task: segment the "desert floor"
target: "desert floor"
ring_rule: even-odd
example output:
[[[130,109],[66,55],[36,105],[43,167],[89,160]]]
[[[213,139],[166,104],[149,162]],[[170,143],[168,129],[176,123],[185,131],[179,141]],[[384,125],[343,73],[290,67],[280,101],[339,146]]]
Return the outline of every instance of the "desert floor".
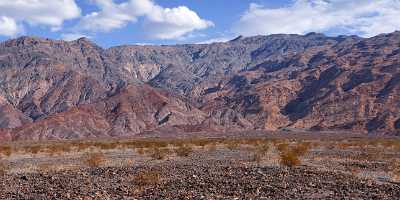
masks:
[[[133,138],[85,140],[78,141],[18,142],[0,144],[0,199],[7,199],[400,199],[400,139],[395,137],[387,137],[333,134],[284,134],[258,133],[220,134],[197,134],[175,137],[168,135],[161,137],[157,135],[140,136]]]

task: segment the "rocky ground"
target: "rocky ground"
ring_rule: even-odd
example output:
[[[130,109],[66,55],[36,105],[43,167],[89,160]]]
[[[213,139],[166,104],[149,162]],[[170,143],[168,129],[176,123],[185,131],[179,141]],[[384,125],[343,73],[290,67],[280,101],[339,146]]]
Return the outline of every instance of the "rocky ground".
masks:
[[[0,199],[7,199],[400,199],[400,183],[393,178],[391,162],[399,160],[400,153],[386,142],[365,144],[356,147],[357,142],[347,140],[340,143],[335,142],[333,148],[331,143],[319,141],[319,146],[313,145],[301,159],[301,163],[295,166],[290,167],[282,165],[279,150],[284,142],[268,142],[269,147],[260,159],[255,158],[256,153],[254,145],[249,142],[225,143],[221,142],[216,145],[211,143],[200,146],[193,146],[184,156],[174,152],[176,147],[168,145],[168,152],[159,157],[144,148],[139,148],[135,150],[123,148],[90,150],[97,152],[99,162],[88,163],[88,155],[95,155],[84,152],[71,152],[55,156],[50,156],[40,153],[31,156],[15,153],[8,158],[10,168],[2,175],[0,187]],[[361,153],[369,152],[367,156]]]
[[[63,171],[55,173],[50,172],[13,175],[4,177],[2,181],[1,199],[135,199],[395,199],[400,197],[400,184],[378,183],[372,180],[357,178],[347,174],[304,167],[292,168],[247,166],[230,163],[210,162],[191,164],[169,162],[158,166],[108,167],[103,168]],[[150,177],[141,177],[141,173],[146,174]]]

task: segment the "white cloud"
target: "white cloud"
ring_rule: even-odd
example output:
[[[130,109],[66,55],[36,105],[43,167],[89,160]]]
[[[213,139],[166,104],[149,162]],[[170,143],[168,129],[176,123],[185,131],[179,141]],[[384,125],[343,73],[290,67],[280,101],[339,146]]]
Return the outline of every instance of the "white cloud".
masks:
[[[59,30],[65,20],[72,19],[80,16],[80,8],[76,5],[75,0],[0,0],[0,17],[1,21],[0,25],[0,34],[10,36],[16,35],[21,30],[20,25],[21,27],[23,22],[34,26],[38,25],[41,26],[46,26],[50,27],[54,31]],[[7,31],[1,30],[2,29],[9,30]]]
[[[211,21],[204,20],[199,17],[195,12],[184,6],[180,6],[175,8],[162,8],[156,5],[151,12],[147,14],[147,19],[145,25],[146,29],[150,35],[156,38],[163,39],[168,39],[179,38],[195,30],[199,30],[207,28],[214,25]]]
[[[294,0],[290,6],[279,8],[268,8],[258,4],[250,4],[249,8],[235,25],[233,29],[236,33],[244,35],[272,34],[281,33],[291,33],[302,34],[313,31],[318,32],[336,32],[340,34],[359,34],[363,36],[372,36],[380,33],[391,32],[400,29],[400,0],[302,0]]]
[[[66,41],[71,41],[76,40],[83,37],[90,38],[91,38],[91,37],[84,34],[78,33],[63,33],[62,35],[61,33],[61,38]]]
[[[78,26],[78,29],[90,31],[101,31],[105,32],[124,27],[129,23],[135,23],[139,17],[144,17],[144,28],[149,37],[160,39],[176,39],[196,30],[204,29],[214,25],[212,22],[200,18],[197,13],[184,6],[180,6],[175,8],[164,8],[156,4],[150,0],[129,0],[118,4],[111,0],[94,0],[94,1],[100,10],[84,16]]]
[[[216,43],[223,42],[227,42],[235,38],[231,37],[215,37],[217,38],[213,38],[206,40],[195,43],[198,44],[207,44]]]
[[[12,19],[4,16],[1,17],[0,18],[0,35],[11,36],[15,35],[20,31],[18,26],[15,21],[15,20]]]

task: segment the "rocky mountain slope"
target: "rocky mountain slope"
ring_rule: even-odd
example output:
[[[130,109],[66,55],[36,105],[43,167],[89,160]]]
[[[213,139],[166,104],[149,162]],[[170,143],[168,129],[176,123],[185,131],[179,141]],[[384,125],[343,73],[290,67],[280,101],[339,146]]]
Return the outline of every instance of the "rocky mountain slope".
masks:
[[[30,37],[23,37],[0,43],[0,139],[58,139],[92,137],[127,136],[150,131],[216,131],[258,129],[353,130],[359,132],[380,132],[388,134],[400,134],[400,31],[365,39],[354,36],[329,37],[315,33],[304,35],[278,35],[247,37],[239,37],[229,42],[208,44],[164,46],[121,46],[104,49],[84,38],[70,42]]]

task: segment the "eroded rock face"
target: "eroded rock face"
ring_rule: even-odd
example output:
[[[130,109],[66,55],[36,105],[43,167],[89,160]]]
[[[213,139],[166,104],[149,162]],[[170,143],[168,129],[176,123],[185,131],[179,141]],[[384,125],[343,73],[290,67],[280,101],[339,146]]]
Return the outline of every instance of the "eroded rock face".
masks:
[[[228,42],[204,45],[148,46],[122,46],[104,49],[84,38],[70,42],[24,37],[0,43],[0,128],[4,128],[16,139],[82,138],[132,135],[148,131],[179,130],[183,131],[265,129],[270,130],[287,129],[338,130],[352,130],[360,132],[381,132],[398,135],[400,124],[400,32],[395,32],[365,39],[352,36],[328,37],[321,34],[312,33],[305,35],[276,35],[239,38]]]
[[[180,126],[195,127],[203,122],[207,118],[206,114],[184,101],[181,97],[172,95],[160,90],[144,84],[145,85],[130,85],[122,89],[113,95],[89,104],[83,104],[72,108],[66,111],[51,115],[41,120],[13,129],[11,134],[14,140],[26,140],[33,139],[37,140],[50,139],[96,138],[97,137],[122,136],[127,136],[141,133],[145,131],[150,131],[159,129],[164,127],[177,127],[178,131]],[[184,131],[191,131],[189,128]]]

